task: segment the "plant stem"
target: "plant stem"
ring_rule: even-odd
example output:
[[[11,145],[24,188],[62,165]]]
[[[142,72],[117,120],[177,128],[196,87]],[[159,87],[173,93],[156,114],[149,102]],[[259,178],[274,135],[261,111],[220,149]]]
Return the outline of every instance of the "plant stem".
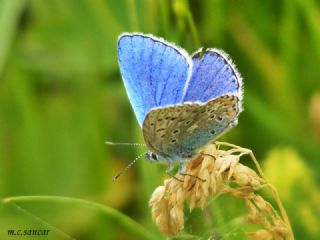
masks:
[[[10,49],[10,47],[13,41],[11,40],[14,38],[17,26],[18,21],[22,10],[25,5],[26,1],[24,0],[6,0],[1,2],[0,3],[0,34],[1,38],[0,45],[0,76],[4,67],[6,59]]]
[[[196,27],[192,14],[192,12],[190,10],[189,4],[185,4],[188,6],[186,6],[187,12],[187,16],[186,16],[188,23],[190,27],[191,33],[195,43],[196,47],[199,48],[202,46],[201,43],[200,39],[199,34]]]
[[[127,0],[127,7],[129,15],[129,18],[131,26],[131,30],[134,31],[138,31],[139,27],[138,19],[137,14],[136,4],[134,0]]]

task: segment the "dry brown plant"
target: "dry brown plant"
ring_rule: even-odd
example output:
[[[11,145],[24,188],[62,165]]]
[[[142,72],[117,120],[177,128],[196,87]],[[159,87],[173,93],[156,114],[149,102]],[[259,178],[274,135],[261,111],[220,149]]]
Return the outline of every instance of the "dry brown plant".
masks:
[[[221,142],[216,142],[205,147],[196,158],[187,163],[184,175],[177,173],[174,178],[168,179],[164,181],[164,185],[156,188],[151,197],[150,201],[150,205],[152,209],[152,217],[157,227],[164,235],[169,236],[179,235],[182,231],[184,227],[184,202],[187,201],[190,211],[197,207],[204,209],[210,196],[216,197],[222,194],[230,194],[235,197],[244,200],[246,204],[248,214],[247,215],[248,222],[262,227],[254,232],[249,232],[248,236],[252,239],[267,240],[271,239],[278,240],[293,240],[294,238],[288,217],[275,188],[266,181],[259,164],[251,150],[227,143]],[[269,188],[280,212],[280,216],[273,206],[260,195],[258,190],[263,188]],[[242,155],[249,155],[256,167],[257,172],[239,162]],[[227,147],[227,150],[222,150],[221,147]]]

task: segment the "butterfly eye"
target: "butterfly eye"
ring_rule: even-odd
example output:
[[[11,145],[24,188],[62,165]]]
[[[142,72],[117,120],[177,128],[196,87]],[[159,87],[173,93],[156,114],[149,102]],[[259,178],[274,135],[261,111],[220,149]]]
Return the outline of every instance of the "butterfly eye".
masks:
[[[158,161],[159,160],[157,155],[152,152],[147,152],[146,155],[145,155],[148,160],[153,161]]]
[[[151,155],[152,159],[157,161],[158,159],[157,155],[153,153],[151,153]]]

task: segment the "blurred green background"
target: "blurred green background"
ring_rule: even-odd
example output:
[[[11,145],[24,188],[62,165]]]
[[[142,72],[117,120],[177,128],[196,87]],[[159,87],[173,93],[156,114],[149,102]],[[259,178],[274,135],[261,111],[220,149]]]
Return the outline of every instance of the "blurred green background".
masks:
[[[152,223],[148,201],[152,192],[168,176],[164,174],[165,166],[151,163],[142,159],[116,182],[112,182],[112,176],[146,149],[138,148],[106,146],[105,140],[124,142],[142,142],[141,132],[123,87],[117,61],[117,36],[123,32],[139,31],[160,36],[185,48],[191,53],[201,46],[222,48],[232,57],[244,79],[244,111],[240,116],[238,125],[221,139],[251,149],[261,163],[268,178],[278,189],[291,221],[296,239],[320,239],[320,166],[320,3],[315,0],[281,0],[263,1],[241,0],[197,0],[191,1],[173,0],[0,0],[0,197],[43,195],[65,196],[100,203],[111,208],[109,212],[104,212],[89,204],[68,200],[44,199],[20,201],[15,203],[0,202],[0,239],[16,239],[7,235],[7,229],[51,229],[49,236],[18,239],[148,239],[164,239]],[[218,239],[243,239],[248,227],[235,225],[236,218],[246,213],[243,202],[226,197],[222,197],[211,203],[204,211],[196,210],[187,216],[186,232],[189,239],[206,239],[213,234]],[[112,212],[114,207],[130,218],[125,218],[118,212]]]

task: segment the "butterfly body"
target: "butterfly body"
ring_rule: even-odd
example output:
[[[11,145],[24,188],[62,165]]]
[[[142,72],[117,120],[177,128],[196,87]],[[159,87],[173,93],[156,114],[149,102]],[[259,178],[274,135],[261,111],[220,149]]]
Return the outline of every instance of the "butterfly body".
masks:
[[[241,110],[242,97],[241,78],[238,72],[225,53],[216,49],[208,49],[197,52],[191,57],[183,50],[163,40],[150,35],[136,34],[122,34],[118,42],[120,68],[127,92],[139,123],[142,127],[142,132],[147,146],[153,154],[148,155],[154,159],[167,161],[170,165],[177,162],[183,163],[197,154],[200,148],[214,140],[237,123],[237,117]]]

